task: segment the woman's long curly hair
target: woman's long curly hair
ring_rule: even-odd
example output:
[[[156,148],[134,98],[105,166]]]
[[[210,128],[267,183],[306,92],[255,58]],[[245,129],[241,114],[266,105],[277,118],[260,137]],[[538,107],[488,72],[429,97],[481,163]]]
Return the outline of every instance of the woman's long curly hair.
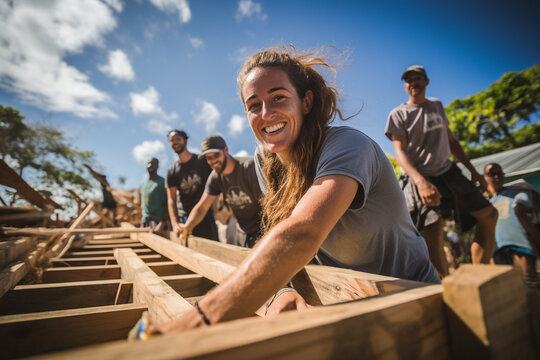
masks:
[[[337,115],[343,120],[341,112],[336,106],[340,95],[334,86],[328,84],[320,73],[313,68],[317,66],[323,66],[335,72],[335,68],[330,65],[322,56],[318,56],[322,48],[314,52],[305,54],[299,54],[285,50],[265,50],[254,54],[246,62],[240,71],[237,79],[240,90],[240,94],[246,77],[253,69],[271,67],[283,70],[288,76],[300,99],[304,98],[309,89],[313,94],[313,100],[310,112],[304,116],[300,133],[291,152],[290,160],[287,164],[283,164],[276,154],[265,149],[262,161],[262,169],[266,177],[267,183],[266,194],[262,201],[262,225],[264,234],[281,221],[289,217],[296,205],[312,184],[315,176],[315,158],[328,129],[330,123]]]

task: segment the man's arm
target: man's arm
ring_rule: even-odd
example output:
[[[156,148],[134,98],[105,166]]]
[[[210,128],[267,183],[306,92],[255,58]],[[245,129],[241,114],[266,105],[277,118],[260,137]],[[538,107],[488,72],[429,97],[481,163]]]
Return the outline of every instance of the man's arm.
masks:
[[[221,284],[208,293],[199,303],[200,308],[212,323],[250,316],[268,299],[283,286],[304,266],[312,259],[325,239],[352,202],[358,188],[358,183],[352,178],[342,175],[329,175],[317,179],[296,206],[290,217],[282,221],[271,229],[260,241],[250,254],[238,267],[236,271]],[[172,322],[153,327],[154,331],[166,332],[183,330],[201,325],[204,321],[196,309],[192,309],[182,317]]]
[[[450,148],[452,155],[468,169],[471,173],[471,180],[473,184],[479,183],[483,191],[487,189],[487,183],[483,176],[478,173],[475,168],[470,162],[462,147],[454,136],[450,129],[447,129],[448,136]]]
[[[203,219],[212,205],[216,202],[217,196],[215,195],[211,195],[206,192],[204,192],[200,200],[195,206],[190,213],[188,218],[185,224],[178,224],[179,229],[184,233],[190,233]]]
[[[110,191],[110,186],[104,175],[97,172],[93,170],[89,164],[84,163],[83,166],[85,166],[90,172],[93,177],[97,180],[106,188]]]
[[[392,141],[396,156],[396,159],[398,163],[405,172],[411,179],[416,186],[423,203],[429,206],[439,206],[441,195],[435,186],[424,178],[416,169],[410,160],[406,152],[407,140],[404,135],[400,135],[392,134]]]
[[[167,189],[166,187],[167,197],[167,207],[172,228],[173,231],[177,229],[178,223],[178,219],[177,196],[177,187],[168,187]]]
[[[540,231],[536,227],[530,220],[527,215],[529,209],[525,206],[523,204],[515,203],[513,207],[516,215],[520,223],[526,231],[529,240],[536,248],[540,249]]]

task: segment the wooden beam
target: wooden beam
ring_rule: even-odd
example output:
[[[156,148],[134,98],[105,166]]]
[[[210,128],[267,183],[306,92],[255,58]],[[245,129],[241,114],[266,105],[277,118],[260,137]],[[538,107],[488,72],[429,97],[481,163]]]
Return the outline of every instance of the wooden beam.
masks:
[[[19,285],[6,293],[0,300],[0,315],[4,315],[73,309],[77,308],[113,305],[129,303],[133,283],[118,279],[107,280],[45,284]],[[187,274],[185,275],[171,275],[160,277],[163,281],[183,297],[186,298],[203,295],[216,284],[197,274]],[[122,289],[119,288],[122,283]]]
[[[69,234],[63,234],[61,237],[54,241],[50,244],[52,253],[60,258],[70,246],[75,236],[73,235],[69,236]],[[94,202],[90,201],[87,206],[69,227],[69,231],[78,227],[79,227],[82,222],[93,208],[94,208],[95,204]],[[64,246],[63,242],[67,239],[67,242]]]
[[[54,267],[61,267],[84,266],[114,265],[118,264],[113,256],[103,256],[101,257],[94,257],[68,258],[64,257],[60,259],[51,261],[51,265]],[[159,254],[151,254],[149,255],[141,255],[139,256],[143,261],[148,262],[155,262],[166,261],[166,258]]]
[[[73,250],[66,253],[67,257],[81,257],[79,258],[88,257],[112,256],[113,256],[113,251],[111,250],[97,251],[76,251],[76,249]],[[149,254],[156,253],[151,249],[145,248],[147,249],[135,249],[134,251],[138,254]]]
[[[33,238],[20,238],[22,239],[4,241],[0,242],[0,269],[3,269],[7,265],[20,258],[25,254],[35,249],[36,247],[36,240]]]
[[[432,285],[382,297],[373,297],[339,305],[313,308],[302,312],[288,312],[271,319],[249,318],[192,330],[177,334],[152,338],[148,341],[126,344],[114,343],[50,355],[44,359],[108,359],[127,358],[148,359],[157,357],[182,359],[209,358],[229,359],[234,358],[343,359],[351,358],[374,359],[450,359],[448,336],[440,285]]]
[[[43,209],[50,207],[58,209],[63,209],[60,205],[33,189],[30,185],[9,166],[5,162],[4,160],[0,159],[0,184],[17,190],[18,194],[31,203]]]
[[[292,281],[294,286],[303,295],[307,302],[313,305],[324,305],[353,300],[384,293],[427,285],[425,283],[403,280],[391,277],[367,273],[346,269],[316,265],[306,265],[304,270],[294,277]],[[190,235],[188,242],[189,248],[234,266],[238,266],[252,250],[232,245],[225,244]]]
[[[9,223],[23,221],[35,221],[50,218],[53,212],[47,211],[34,211],[35,212],[9,214],[0,215],[0,224],[4,224]]]
[[[126,279],[134,283],[133,299],[134,303],[143,303],[147,304],[151,321],[159,323],[170,321],[180,316],[193,307],[190,304],[169,286],[154,272],[130,249],[116,249],[114,253],[118,263],[122,269],[122,278]]]
[[[33,251],[25,257],[25,259],[14,264],[0,271],[0,298],[9,290],[16,285],[19,281],[23,279],[26,275],[34,266],[44,250],[44,246],[38,246],[36,250]]]
[[[2,346],[2,358],[18,358],[53,351],[116,340],[126,339],[129,331],[138,320],[146,309],[145,305],[135,304],[119,305],[27,314],[8,315],[0,317],[0,336],[3,344],[9,344],[9,346]]]
[[[145,248],[145,245],[141,243],[131,243],[127,244],[109,244],[111,245],[106,244],[90,245],[86,244],[82,247],[75,249],[78,251],[94,251],[109,250],[113,250],[116,248]]]
[[[43,273],[43,283],[73,282],[80,281],[105,280],[110,279],[119,279],[121,276],[121,269],[119,265],[107,265],[103,266],[83,266],[68,268],[48,268]],[[176,263],[171,261],[166,261],[164,262],[158,262],[150,263],[150,268],[160,276],[173,275],[177,275],[189,273],[189,271]]]
[[[98,229],[94,228],[47,228],[43,227],[29,228],[30,227],[22,228],[8,227],[0,226],[0,235],[25,235],[48,236],[60,234],[60,235],[67,234],[116,234],[118,237],[124,234],[128,237],[130,232],[149,232],[149,228],[135,228],[128,230],[119,227]]]
[[[452,349],[456,359],[530,359],[535,358],[534,351],[532,333],[528,319],[526,291],[526,286],[520,273],[511,266],[473,265],[466,264],[461,266],[453,275],[443,280],[444,294],[444,300],[449,310],[449,323],[452,336]]]

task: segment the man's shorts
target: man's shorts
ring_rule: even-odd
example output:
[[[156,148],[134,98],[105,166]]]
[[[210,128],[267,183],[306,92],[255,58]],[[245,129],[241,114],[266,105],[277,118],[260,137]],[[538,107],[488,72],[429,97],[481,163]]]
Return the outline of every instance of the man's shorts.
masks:
[[[429,207],[422,203],[420,196],[416,187],[409,177],[405,175],[401,177],[400,181],[406,200],[408,209],[414,224],[420,232],[423,228],[436,222],[441,216],[446,219],[453,218],[463,231],[470,229],[475,223],[474,218],[468,214],[491,205],[490,203],[480,192],[461,172],[457,165],[453,163],[451,168],[443,174],[438,176],[426,177],[426,180],[432,183],[438,190],[442,197],[440,206],[436,207]]]

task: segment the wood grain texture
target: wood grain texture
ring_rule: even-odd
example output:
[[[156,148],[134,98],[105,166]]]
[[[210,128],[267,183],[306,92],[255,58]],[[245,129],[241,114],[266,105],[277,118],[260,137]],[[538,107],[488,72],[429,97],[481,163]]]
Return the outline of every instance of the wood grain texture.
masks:
[[[301,312],[288,312],[271,319],[249,318],[192,330],[179,334],[157,337],[143,343],[124,344],[114,343],[52,355],[46,358],[83,360],[92,358],[107,359],[129,358],[146,359],[192,359],[196,358],[225,359],[247,358],[252,359],[357,359],[449,359],[447,324],[445,320],[440,285],[432,285],[382,297],[374,297],[338,305],[314,308]]]
[[[444,294],[444,300],[448,308],[449,323],[452,335],[452,349],[457,359],[530,359],[535,358],[532,333],[528,319],[529,315],[527,306],[526,287],[519,272],[511,266],[476,265],[464,264],[453,275],[443,280]]]
[[[9,344],[9,346],[2,346],[1,357],[6,359],[26,356],[76,347],[122,339],[126,339],[129,331],[141,316],[142,312],[146,310],[146,306],[138,304],[120,305],[78,309],[3,316],[0,317],[0,336],[3,344]]]
[[[134,283],[133,292],[133,299],[134,303],[142,303],[147,304],[151,321],[159,323],[170,321],[180,316],[193,307],[190,304],[161,279],[130,249],[116,249],[114,255],[122,269],[122,277]]]
[[[116,236],[120,236],[124,234],[128,236],[130,232],[149,232],[149,228],[133,228],[128,231],[124,228],[117,227],[100,229],[90,228],[56,228],[36,227],[16,228],[14,227],[0,226],[0,234],[7,235],[25,235],[48,236],[59,234],[84,234],[88,233],[95,234],[115,234]],[[92,209],[87,210],[91,211]]]
[[[0,242],[0,269],[2,269],[8,265],[16,260],[20,259],[23,255],[28,253],[36,248],[37,243],[36,239],[32,238],[20,238],[20,239],[4,241]]]

